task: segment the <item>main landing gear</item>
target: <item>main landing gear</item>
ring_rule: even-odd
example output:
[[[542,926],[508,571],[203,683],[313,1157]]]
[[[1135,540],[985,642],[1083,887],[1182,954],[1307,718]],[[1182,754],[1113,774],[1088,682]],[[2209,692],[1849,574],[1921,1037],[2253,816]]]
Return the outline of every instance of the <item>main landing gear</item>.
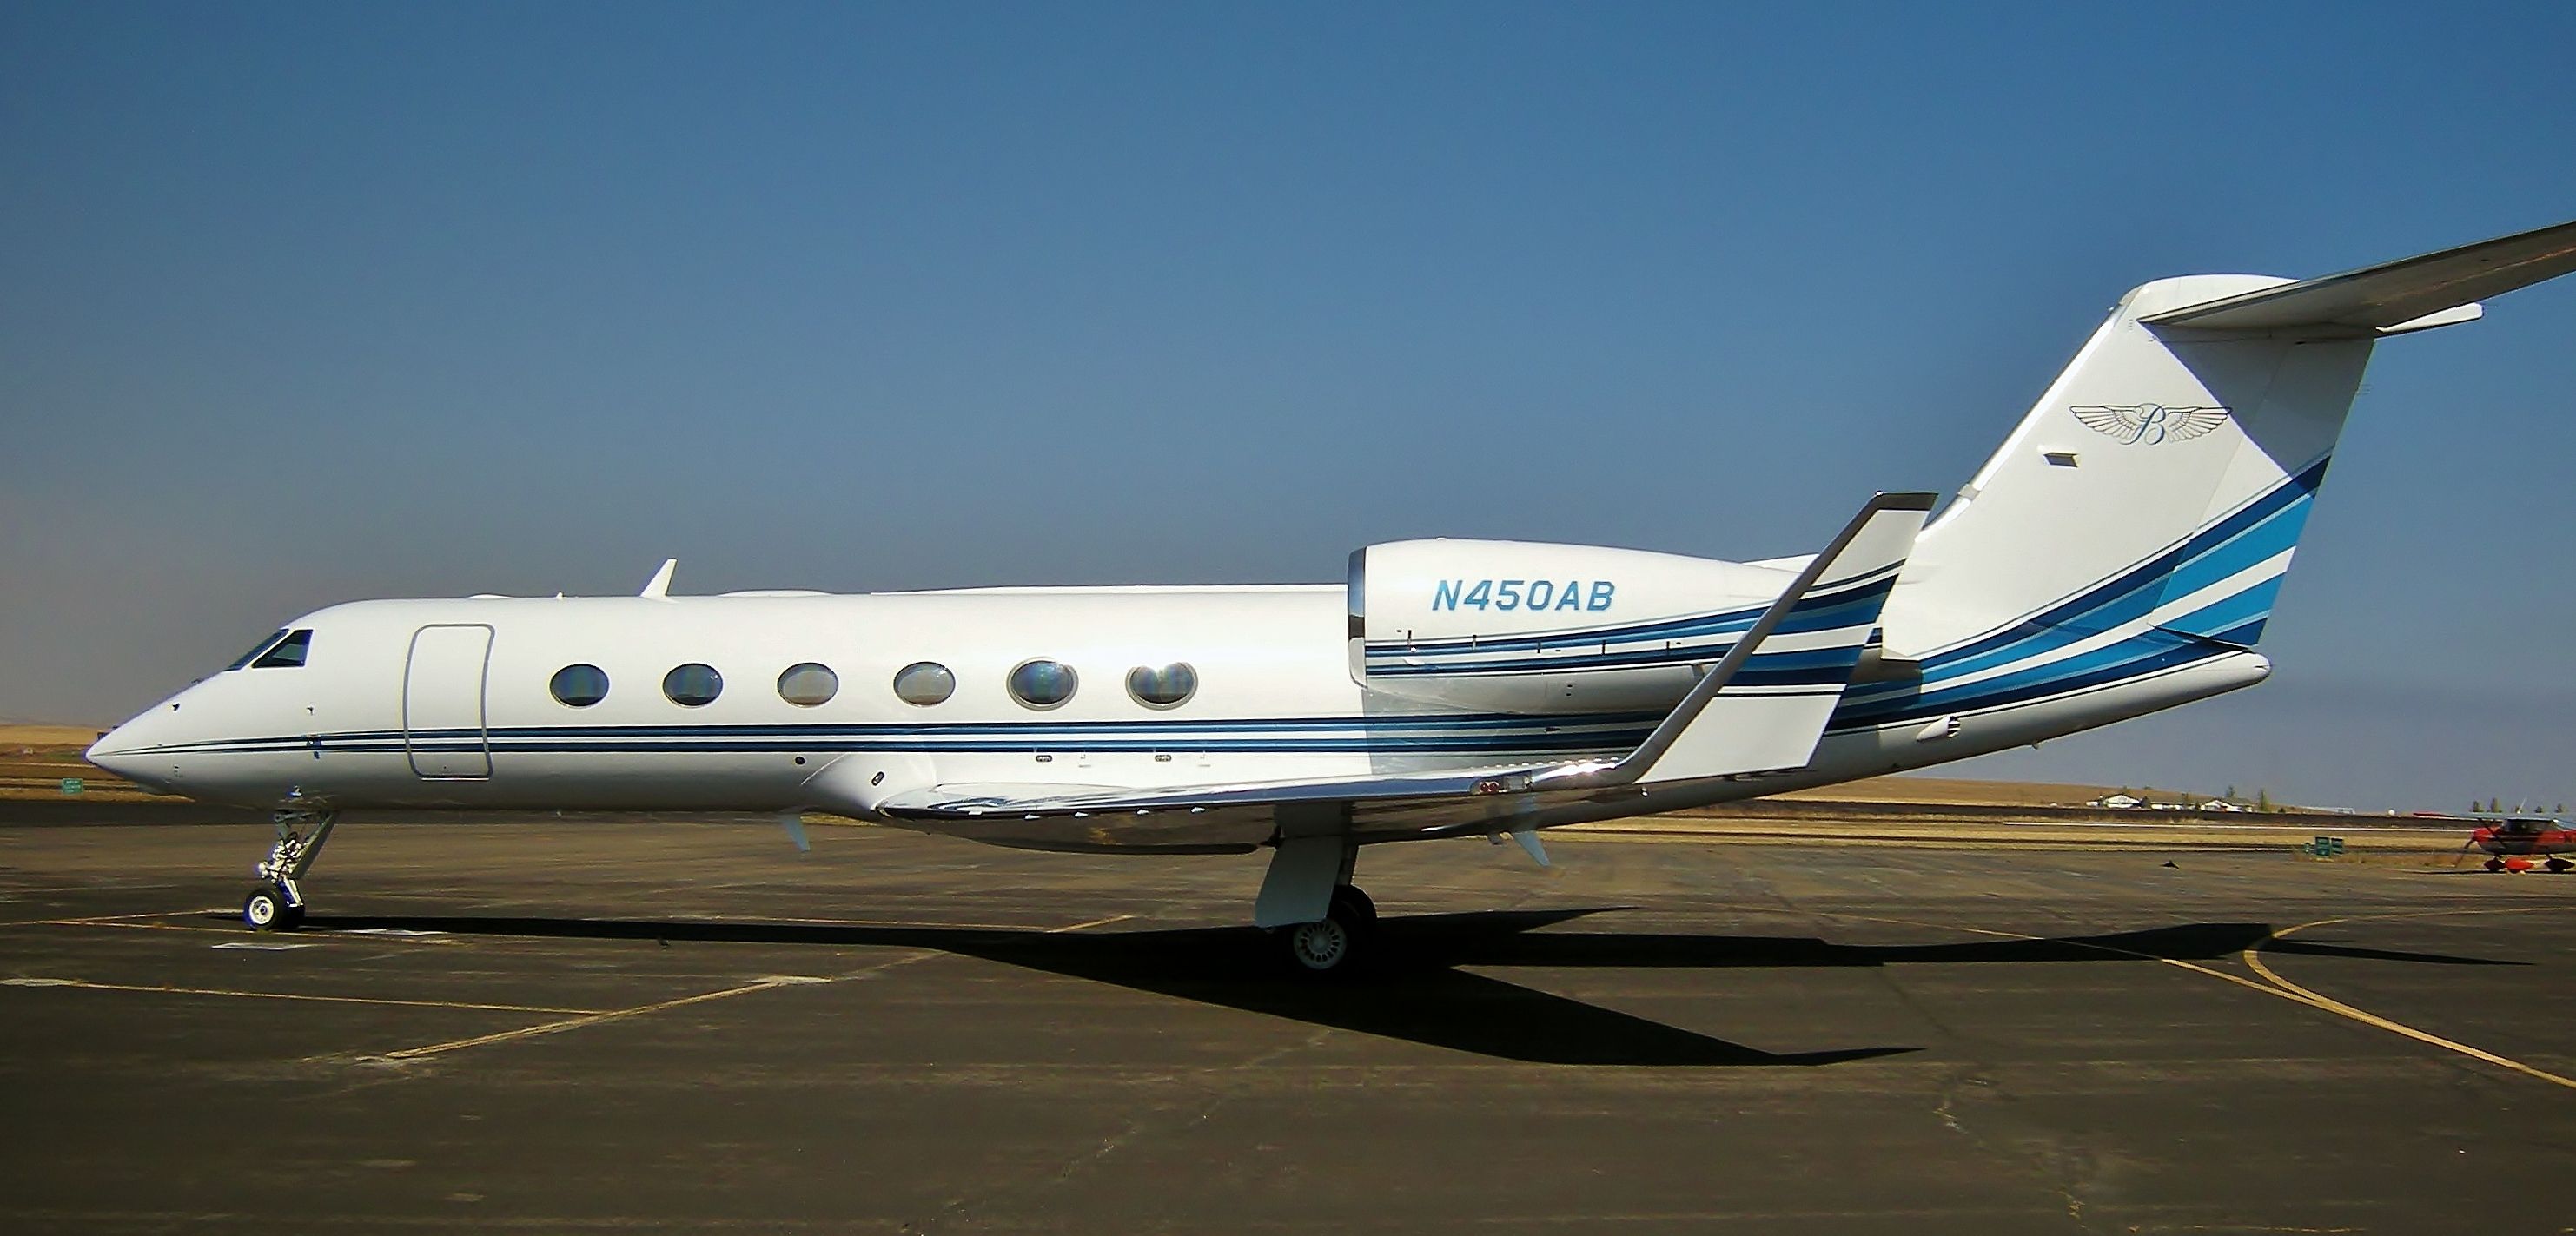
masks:
[[[1349,972],[1367,954],[1374,943],[1377,910],[1368,895],[1354,885],[1340,884],[1333,888],[1325,919],[1286,927],[1278,933],[1289,963],[1302,972],[1319,975]]]
[[[267,858],[254,869],[261,881],[244,898],[242,918],[254,930],[294,930],[303,923],[306,904],[299,885],[336,823],[335,811],[287,808],[272,814],[278,838]]]
[[[1345,829],[1318,828],[1308,820],[1308,831],[1280,838],[1255,905],[1254,924],[1270,931],[1289,971],[1311,977],[1348,974],[1366,962],[1375,942],[1377,911],[1371,899],[1352,883],[1358,847]]]

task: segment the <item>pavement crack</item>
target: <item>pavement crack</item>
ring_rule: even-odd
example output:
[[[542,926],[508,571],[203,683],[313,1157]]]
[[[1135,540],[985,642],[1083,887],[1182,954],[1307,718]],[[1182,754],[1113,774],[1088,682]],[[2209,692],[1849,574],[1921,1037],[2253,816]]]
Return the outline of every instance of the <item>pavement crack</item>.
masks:
[[[1952,1074],[1943,1084],[1933,1113],[1945,1129],[1967,1138],[1978,1151],[1999,1161],[2017,1165],[2029,1173],[2058,1200],[2075,1231],[2088,1233],[2096,1230],[2086,1218],[2086,1206],[2080,1194],[2096,1174],[2093,1156],[2079,1147],[2051,1141],[1991,1136],[1969,1127],[1960,1112],[1962,1098],[1981,1088],[2004,1098],[1995,1081],[1972,1066]]]

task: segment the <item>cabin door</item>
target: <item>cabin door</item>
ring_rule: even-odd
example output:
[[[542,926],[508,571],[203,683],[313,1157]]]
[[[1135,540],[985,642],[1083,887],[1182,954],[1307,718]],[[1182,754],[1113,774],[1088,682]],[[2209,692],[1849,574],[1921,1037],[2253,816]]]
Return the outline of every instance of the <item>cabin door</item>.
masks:
[[[403,717],[406,749],[416,774],[424,779],[484,779],[491,773],[485,713],[485,680],[493,628],[479,625],[428,625],[416,631],[409,649],[404,682]]]

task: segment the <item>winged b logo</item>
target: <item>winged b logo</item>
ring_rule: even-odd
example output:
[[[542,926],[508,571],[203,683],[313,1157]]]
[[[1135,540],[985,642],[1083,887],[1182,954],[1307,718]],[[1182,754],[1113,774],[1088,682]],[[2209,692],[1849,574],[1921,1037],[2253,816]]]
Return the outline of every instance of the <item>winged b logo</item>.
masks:
[[[2069,410],[2087,427],[2120,440],[2123,445],[2157,445],[2170,441],[2185,441],[2210,434],[2229,419],[2230,409],[2223,406],[2166,406],[2154,404],[2131,405],[2076,405]]]

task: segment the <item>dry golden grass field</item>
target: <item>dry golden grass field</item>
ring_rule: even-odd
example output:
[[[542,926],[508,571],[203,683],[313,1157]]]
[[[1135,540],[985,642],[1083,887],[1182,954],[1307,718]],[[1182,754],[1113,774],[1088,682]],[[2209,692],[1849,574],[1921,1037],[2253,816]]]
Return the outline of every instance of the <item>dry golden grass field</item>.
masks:
[[[133,785],[84,761],[82,754],[101,732],[93,727],[16,723],[0,725],[0,798],[60,798],[63,779],[76,778],[83,782],[82,796],[116,800],[151,798]]]

